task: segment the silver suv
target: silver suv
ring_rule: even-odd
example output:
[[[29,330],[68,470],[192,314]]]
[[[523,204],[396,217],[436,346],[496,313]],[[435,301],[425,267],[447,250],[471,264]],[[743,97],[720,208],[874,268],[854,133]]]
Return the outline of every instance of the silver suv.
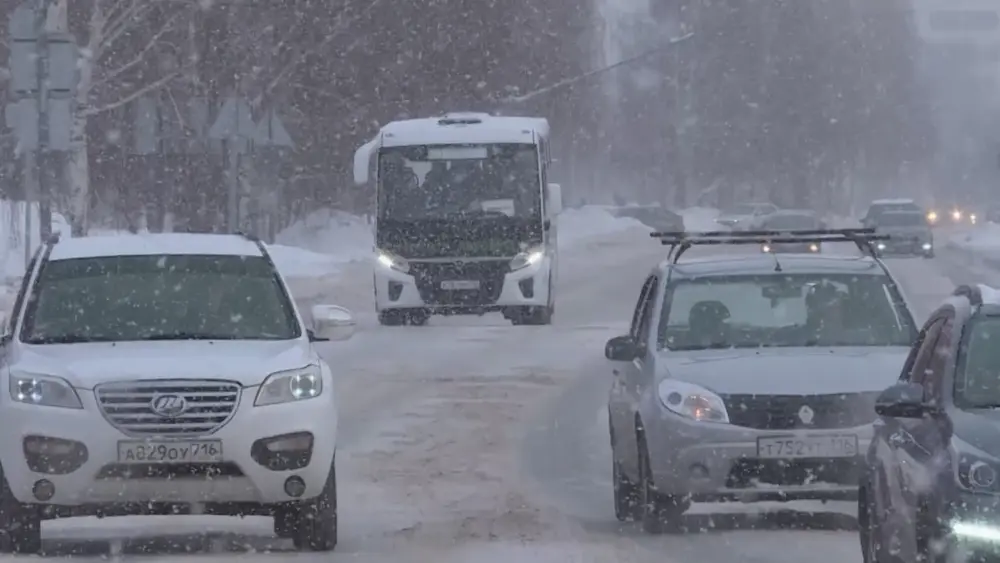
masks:
[[[874,254],[871,229],[780,233],[653,233],[679,250],[651,271],[640,292],[629,334],[608,340],[605,356],[616,363],[608,401],[616,515],[620,521],[639,520],[648,533],[661,533],[666,525],[676,525],[691,502],[857,498],[858,470],[872,433],[875,397],[896,379],[916,334],[914,320],[891,275]],[[734,255],[677,263],[680,253],[694,245],[755,245],[800,242],[806,238],[816,243],[853,242],[868,256],[832,255]]]

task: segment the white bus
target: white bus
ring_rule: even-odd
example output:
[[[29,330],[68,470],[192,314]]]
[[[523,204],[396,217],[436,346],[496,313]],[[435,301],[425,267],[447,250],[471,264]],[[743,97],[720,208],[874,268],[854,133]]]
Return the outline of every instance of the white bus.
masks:
[[[479,113],[450,113],[440,117],[395,121],[383,126],[375,138],[357,150],[354,161],[355,183],[367,185],[373,172],[377,195],[375,231],[375,302],[380,322],[385,325],[424,324],[431,315],[501,313],[514,324],[550,324],[554,312],[557,263],[557,216],[562,207],[560,186],[548,183],[549,125],[545,118],[500,117]]]

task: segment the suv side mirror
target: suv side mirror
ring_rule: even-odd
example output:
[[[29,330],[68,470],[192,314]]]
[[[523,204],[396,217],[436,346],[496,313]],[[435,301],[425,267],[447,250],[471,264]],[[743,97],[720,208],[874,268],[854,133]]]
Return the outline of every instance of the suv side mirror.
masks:
[[[312,307],[313,336],[320,341],[342,341],[350,339],[354,334],[356,327],[355,319],[348,309],[333,305],[316,305]]]
[[[607,341],[605,348],[605,355],[607,359],[614,361],[632,361],[637,357],[638,348],[630,336],[626,335],[612,338]]]
[[[878,415],[893,418],[905,418],[909,419],[922,418],[926,415],[937,413],[937,408],[924,401],[924,389],[922,385],[908,382],[900,382],[886,389],[876,398],[875,411]]]

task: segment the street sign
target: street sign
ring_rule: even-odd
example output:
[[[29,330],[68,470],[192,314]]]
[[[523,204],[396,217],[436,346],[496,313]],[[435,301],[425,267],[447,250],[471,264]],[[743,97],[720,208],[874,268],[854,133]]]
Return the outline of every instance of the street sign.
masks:
[[[21,151],[33,151],[37,149],[39,144],[38,111],[36,99],[26,98],[7,104],[5,111],[6,125],[14,130]]]
[[[240,139],[251,140],[256,136],[256,126],[253,121],[250,107],[246,100],[230,96],[223,104],[215,121],[209,129],[208,134],[209,138],[220,140],[235,140]]]
[[[35,42],[38,38],[38,31],[36,27],[36,9],[31,3],[24,3],[16,8],[11,15],[8,26],[9,38],[14,41],[30,41]]]
[[[47,35],[48,55],[48,91],[53,94],[74,92],[77,84],[77,80],[79,51],[74,36],[67,33],[56,33]]]
[[[70,142],[74,100],[66,98],[49,98],[47,107],[48,129],[48,136],[46,148],[53,151],[68,151],[71,147]]]
[[[294,148],[295,144],[276,111],[270,109],[258,124],[256,129],[255,142],[262,146],[274,146],[279,147]]]

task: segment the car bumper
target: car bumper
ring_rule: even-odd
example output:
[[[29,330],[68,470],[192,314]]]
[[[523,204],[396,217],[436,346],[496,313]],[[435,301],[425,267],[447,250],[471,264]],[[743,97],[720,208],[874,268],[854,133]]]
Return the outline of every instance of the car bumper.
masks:
[[[689,496],[696,501],[752,501],[817,499],[824,500],[852,500],[857,498],[857,483],[863,464],[863,454],[870,443],[872,432],[870,425],[839,429],[781,431],[761,430],[726,424],[700,423],[665,414],[659,424],[649,425],[646,430],[652,477],[659,490],[665,494]],[[793,436],[815,437],[852,435],[857,437],[857,448],[854,456],[787,459],[762,458],[758,456],[758,439]]]
[[[13,496],[20,502],[56,506],[105,505],[154,502],[195,504],[218,503],[276,504],[312,498],[320,494],[332,467],[337,437],[337,409],[331,392],[314,399],[292,403],[254,407],[255,388],[244,389],[236,411],[228,422],[213,434],[184,438],[192,441],[217,440],[221,442],[221,460],[210,463],[171,463],[119,464],[118,442],[144,439],[129,436],[114,427],[101,415],[93,391],[78,390],[84,409],[70,409],[28,406],[7,402],[3,405],[2,424],[5,430],[0,437],[0,461]],[[32,437],[65,440],[85,447],[85,455],[74,457],[75,462],[57,462],[58,456],[47,457],[48,470],[30,461],[25,441]],[[291,435],[304,436],[304,432],[312,435],[312,445],[304,450],[287,451],[280,460],[273,453],[261,454],[262,439]],[[285,492],[286,480],[294,476],[304,481],[304,491],[297,497]],[[40,480],[47,480],[55,490],[50,498],[40,499],[34,491]],[[294,446],[286,440],[285,445],[300,448],[302,440]],[[289,460],[299,455],[297,463]]]
[[[989,554],[996,555],[1000,554],[1000,497],[993,495],[974,494],[963,492],[958,494],[956,501],[951,504],[950,511],[949,525],[953,544],[961,550],[975,554]]]
[[[424,277],[419,281],[414,273],[403,273],[377,264],[374,276],[376,307],[378,311],[397,309],[422,309],[439,314],[472,314],[505,310],[512,307],[537,306],[547,306],[551,301],[549,280],[553,262],[548,255],[537,263],[513,272],[500,271],[481,276],[469,276],[468,281],[477,281],[481,284],[477,290],[442,290],[439,283],[453,280],[445,279],[437,275]],[[418,263],[412,263],[411,269],[418,267]]]

